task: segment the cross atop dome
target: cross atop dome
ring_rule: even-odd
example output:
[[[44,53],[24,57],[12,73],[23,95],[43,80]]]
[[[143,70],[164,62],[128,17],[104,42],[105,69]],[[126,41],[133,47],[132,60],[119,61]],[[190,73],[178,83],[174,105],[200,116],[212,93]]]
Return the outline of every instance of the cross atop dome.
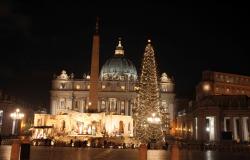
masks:
[[[123,45],[122,47],[121,41],[121,37],[119,37],[118,40],[118,44],[115,51],[115,55],[123,56],[124,54]]]

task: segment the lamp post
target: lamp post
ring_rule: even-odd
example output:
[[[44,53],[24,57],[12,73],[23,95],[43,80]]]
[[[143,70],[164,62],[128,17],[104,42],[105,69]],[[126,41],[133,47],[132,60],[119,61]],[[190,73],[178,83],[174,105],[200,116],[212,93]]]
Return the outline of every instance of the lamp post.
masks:
[[[156,113],[152,113],[150,117],[147,118],[148,124],[149,122],[149,127],[151,128],[150,131],[150,135],[149,139],[150,141],[149,146],[150,148],[154,148],[154,143],[156,143],[158,135],[157,137],[158,132],[157,134],[157,128],[160,127],[161,123],[161,118],[156,115]],[[152,147],[150,146],[153,145]]]
[[[20,110],[18,107],[15,112],[11,113],[10,116],[13,120],[12,131],[12,135],[18,134],[17,130],[18,128],[19,120],[23,118],[24,116],[24,114],[20,112]]]
[[[161,119],[158,117],[157,117],[155,113],[152,113],[152,117],[148,117],[147,120],[150,124],[160,124],[161,123]]]

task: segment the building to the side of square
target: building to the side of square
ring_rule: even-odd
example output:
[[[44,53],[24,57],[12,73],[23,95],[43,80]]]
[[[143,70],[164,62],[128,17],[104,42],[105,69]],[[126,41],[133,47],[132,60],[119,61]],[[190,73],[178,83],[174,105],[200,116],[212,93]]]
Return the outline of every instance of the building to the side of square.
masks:
[[[250,77],[246,76],[218,72],[208,71],[203,71],[202,81],[196,86],[196,100],[188,102],[178,110],[177,118],[176,135],[183,138],[202,141],[221,141],[225,140],[246,141],[250,141],[250,97],[249,99],[250,91]]]

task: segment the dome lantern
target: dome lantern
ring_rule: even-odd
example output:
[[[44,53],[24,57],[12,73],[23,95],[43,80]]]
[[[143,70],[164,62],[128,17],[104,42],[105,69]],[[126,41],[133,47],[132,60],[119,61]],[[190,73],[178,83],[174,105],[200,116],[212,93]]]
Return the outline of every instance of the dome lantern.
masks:
[[[118,56],[124,56],[124,52],[123,47],[121,43],[121,38],[119,37],[118,45],[117,46],[115,51],[115,55]]]

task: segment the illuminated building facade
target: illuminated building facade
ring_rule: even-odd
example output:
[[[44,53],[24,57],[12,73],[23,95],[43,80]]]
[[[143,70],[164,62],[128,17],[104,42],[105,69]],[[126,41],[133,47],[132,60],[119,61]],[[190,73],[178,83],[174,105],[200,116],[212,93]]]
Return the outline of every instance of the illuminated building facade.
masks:
[[[209,71],[204,71],[202,77],[202,81],[197,85],[196,90],[196,99],[199,100],[208,95],[245,95],[250,96],[250,77],[248,76],[239,75],[226,73]]]
[[[202,81],[197,85],[196,92],[196,101],[192,102],[186,103],[186,107],[183,108],[178,111],[177,118],[176,135],[184,138],[203,141],[216,141],[225,140],[246,141],[250,141],[250,105],[249,90],[250,82],[249,84],[250,77],[232,74],[218,72],[206,71],[203,74]]]
[[[35,115],[35,126],[39,128],[35,132],[34,137],[40,137],[37,135],[44,135],[40,132],[44,132],[42,128],[38,131],[40,126],[53,126],[54,130],[53,132],[60,130],[61,123],[65,125],[63,132],[67,135],[77,135],[93,133],[93,131],[88,132],[89,128],[95,128],[99,132],[95,135],[102,135],[106,133],[110,136],[133,136],[133,121],[132,117],[138,93],[138,78],[137,71],[132,61],[127,59],[120,39],[113,56],[106,61],[99,72],[99,36],[97,30],[93,39],[93,43],[91,67],[91,75],[84,75],[79,78],[74,77],[74,74],[68,75],[66,71],[64,70],[52,80],[52,85],[50,101],[51,115]],[[173,106],[175,96],[174,91],[174,84],[172,79],[165,73],[163,73],[159,81],[160,89],[161,106],[169,113],[170,123],[173,121],[174,117],[174,104]],[[98,78],[95,77],[98,72]],[[86,120],[87,117],[92,120]],[[90,76],[94,74],[94,78]]]

